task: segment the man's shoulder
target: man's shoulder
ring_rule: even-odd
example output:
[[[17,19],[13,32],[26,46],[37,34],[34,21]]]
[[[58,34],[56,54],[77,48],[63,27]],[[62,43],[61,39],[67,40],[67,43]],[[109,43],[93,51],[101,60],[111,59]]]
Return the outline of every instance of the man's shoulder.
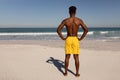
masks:
[[[66,21],[70,19],[71,18],[66,18],[62,21]]]
[[[70,19],[69,18],[65,18],[65,20],[64,18],[62,22],[66,22]]]
[[[82,19],[77,17],[76,18],[77,20],[82,21]]]

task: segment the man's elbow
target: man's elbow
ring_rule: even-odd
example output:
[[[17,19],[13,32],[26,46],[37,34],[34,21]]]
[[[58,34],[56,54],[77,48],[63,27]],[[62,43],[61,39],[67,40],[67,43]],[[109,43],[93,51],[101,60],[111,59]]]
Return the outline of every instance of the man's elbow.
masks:
[[[85,32],[88,33],[88,29],[85,29]]]
[[[86,29],[86,33],[88,33],[88,29]]]

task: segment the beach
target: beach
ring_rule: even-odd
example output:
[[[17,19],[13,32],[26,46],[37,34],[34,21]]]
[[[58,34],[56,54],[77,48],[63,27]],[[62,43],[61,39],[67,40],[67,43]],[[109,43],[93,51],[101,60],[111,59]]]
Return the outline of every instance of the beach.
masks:
[[[60,40],[0,40],[0,80],[119,80],[120,78],[120,52],[119,47],[120,49],[120,43],[119,41],[115,42],[109,41],[89,40],[84,40],[80,42],[80,47],[81,45],[80,51],[81,49],[80,53],[79,58],[80,56],[80,69],[79,71],[81,75],[80,77],[75,77],[75,66],[73,56],[71,55],[70,61],[69,65],[68,76],[64,76],[63,74],[64,70],[64,56],[65,58],[64,49],[64,41]]]
[[[0,0],[0,80],[120,80],[120,14],[120,0],[115,0],[113,3],[113,0],[99,0],[94,1],[86,0],[53,0],[55,1],[47,0],[48,1],[42,0]],[[67,53],[71,53],[71,50],[73,51],[73,54],[77,53],[79,45],[77,44],[79,39],[80,48],[79,61],[78,60],[78,55],[71,55],[70,57],[68,69],[68,75],[65,71],[65,65],[64,61],[68,62],[69,56],[65,54],[64,46],[69,50],[66,50]],[[78,62],[80,63],[79,68],[79,74],[78,71]],[[72,49],[70,49],[74,47],[76,50]],[[69,36],[72,39],[68,39]],[[66,41],[66,45],[64,45],[65,43]],[[66,66],[67,68],[67,63]],[[80,72],[80,77],[79,75]],[[65,59],[66,56],[66,60]]]

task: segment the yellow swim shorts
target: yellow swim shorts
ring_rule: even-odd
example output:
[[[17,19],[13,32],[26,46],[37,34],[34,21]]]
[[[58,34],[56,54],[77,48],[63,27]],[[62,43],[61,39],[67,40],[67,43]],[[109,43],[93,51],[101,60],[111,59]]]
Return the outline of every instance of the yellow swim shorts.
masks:
[[[68,39],[65,40],[65,53],[68,54],[79,54],[80,52],[80,48],[79,41],[77,37],[73,37],[72,35],[72,37],[70,36],[66,38]]]

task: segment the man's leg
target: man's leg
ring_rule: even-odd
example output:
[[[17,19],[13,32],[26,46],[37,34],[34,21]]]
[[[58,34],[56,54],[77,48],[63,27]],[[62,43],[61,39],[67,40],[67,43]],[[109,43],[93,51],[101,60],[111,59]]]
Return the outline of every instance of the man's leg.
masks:
[[[66,54],[65,57],[65,72],[64,74],[66,77],[68,68],[69,62],[70,54]]]
[[[76,69],[76,77],[80,76],[79,71],[79,55],[77,54],[72,55],[74,56],[75,63]]]

